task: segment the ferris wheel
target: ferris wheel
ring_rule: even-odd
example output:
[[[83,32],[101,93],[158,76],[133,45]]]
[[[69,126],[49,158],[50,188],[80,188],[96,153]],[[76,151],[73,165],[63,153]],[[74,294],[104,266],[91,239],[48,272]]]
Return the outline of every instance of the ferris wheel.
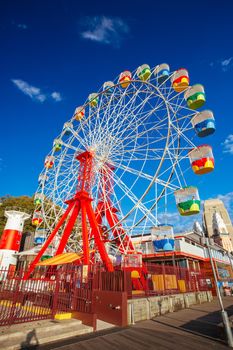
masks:
[[[35,195],[35,212],[32,220],[39,230],[46,229],[48,234],[53,231],[66,210],[70,199],[83,189],[89,196],[97,224],[107,252],[111,255],[125,254],[133,249],[129,236],[136,234],[143,235],[160,223],[160,212],[167,204],[167,200],[175,201],[180,214],[184,216],[200,212],[200,200],[197,188],[187,183],[186,174],[190,168],[197,174],[204,174],[213,170],[214,164],[212,149],[209,145],[194,145],[194,136],[204,137],[214,132],[215,126],[213,113],[208,110],[196,111],[205,104],[205,91],[201,84],[190,86],[188,70],[182,68],[172,72],[168,64],[161,64],[152,68],[146,63],[132,72],[124,71],[113,81],[106,81],[98,92],[90,94],[82,106],[76,108],[73,117],[65,123],[61,132],[54,141],[52,149],[45,159],[44,168],[39,177],[39,186]],[[83,245],[81,212],[79,212],[74,223],[65,248],[67,252],[83,252]],[[86,227],[90,248],[95,248],[95,240],[91,232],[93,227],[88,221]],[[62,225],[58,230],[58,245],[63,233]]]

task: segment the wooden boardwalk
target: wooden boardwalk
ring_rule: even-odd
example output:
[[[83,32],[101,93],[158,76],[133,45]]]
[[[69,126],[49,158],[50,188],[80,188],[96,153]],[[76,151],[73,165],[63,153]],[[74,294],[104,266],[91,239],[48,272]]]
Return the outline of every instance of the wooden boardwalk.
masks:
[[[153,349],[200,350],[209,350],[213,349],[220,350],[229,348],[223,343],[223,330],[221,326],[221,317],[218,311],[218,304],[216,298],[213,302],[195,306],[189,309],[183,310],[155,318],[154,320],[145,321],[138,323],[134,326],[122,329],[116,328],[65,340],[60,342],[47,344],[46,346],[39,346],[38,350],[100,350],[98,349],[107,350],[144,350]],[[233,315],[233,297],[224,298],[224,304],[228,312],[229,316]]]

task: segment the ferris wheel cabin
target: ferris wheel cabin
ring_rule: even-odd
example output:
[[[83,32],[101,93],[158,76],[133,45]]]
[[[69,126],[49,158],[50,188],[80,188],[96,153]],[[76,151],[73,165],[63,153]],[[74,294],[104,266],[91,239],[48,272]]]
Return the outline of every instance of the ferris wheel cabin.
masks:
[[[199,108],[203,106],[204,105],[206,100],[204,88],[201,84],[196,84],[191,87],[185,92],[184,97],[186,101],[189,108],[194,110]]]
[[[41,186],[46,183],[48,180],[48,176],[44,175],[45,174],[40,174],[38,179],[39,187],[43,187]]]
[[[119,82],[122,88],[127,88],[129,85],[132,79],[132,73],[129,71],[125,71],[121,73],[119,77]]]
[[[109,95],[113,93],[114,89],[114,83],[112,81],[108,81],[103,84],[103,89],[106,95]]]
[[[38,226],[43,222],[43,218],[42,214],[40,210],[35,210],[37,211],[34,211],[32,219],[32,225],[34,226]]]
[[[174,249],[174,238],[173,225],[161,224],[156,227],[153,227],[151,232],[153,245],[156,252],[157,251],[173,251]]]
[[[151,70],[149,65],[148,64],[144,64],[140,66],[139,66],[137,70],[137,75],[139,79],[143,81],[147,81],[150,78],[151,74]]]
[[[196,132],[199,137],[204,137],[210,135],[214,133],[216,128],[215,125],[215,120],[213,114],[213,112],[209,110],[205,110],[196,114],[192,119],[191,122]]]
[[[82,120],[85,114],[85,110],[83,106],[80,106],[75,109],[74,118],[78,121]]]
[[[42,202],[44,198],[43,194],[41,193],[36,193],[34,197],[34,205],[39,206],[41,206]]]
[[[45,159],[45,160],[44,164],[45,168],[50,169],[52,168],[54,164],[55,158],[54,156],[47,156]]]
[[[178,70],[172,75],[171,80],[172,85],[173,89],[177,92],[181,92],[185,90],[189,85],[189,75],[187,70],[183,68],[182,68]]]
[[[98,104],[98,95],[97,93],[93,93],[89,95],[88,98],[89,102],[91,107],[95,108]]]
[[[62,141],[59,139],[55,139],[53,143],[53,149],[55,152],[59,152],[62,148]]]
[[[212,149],[212,147],[208,145],[202,145],[195,148],[188,153],[193,172],[198,175],[206,174],[214,170],[214,159]]]
[[[161,84],[165,82],[168,78],[170,74],[170,68],[168,64],[164,63],[160,65],[155,68],[154,73],[155,77],[157,77],[158,84]]]
[[[179,212],[182,216],[189,216],[194,214],[198,214],[200,211],[200,200],[198,190],[196,187],[190,186],[189,187],[185,187],[181,189],[179,189],[174,193],[177,207]]]
[[[63,130],[65,135],[67,135],[67,136],[71,134],[71,130],[73,129],[73,124],[70,122],[66,122],[65,124],[64,122]]]

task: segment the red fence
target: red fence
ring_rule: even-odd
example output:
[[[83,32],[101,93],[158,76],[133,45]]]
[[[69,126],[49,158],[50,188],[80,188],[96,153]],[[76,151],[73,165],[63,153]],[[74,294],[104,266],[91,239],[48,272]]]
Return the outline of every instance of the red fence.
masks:
[[[0,270],[0,326],[29,321],[54,318],[56,313],[71,312],[77,312],[90,314],[95,312],[94,308],[97,302],[93,303],[93,295],[107,295],[111,301],[111,293],[123,293],[127,292],[128,298],[143,297],[143,296],[172,294],[196,291],[209,290],[204,275],[198,271],[191,271],[177,267],[148,264],[138,268],[127,268],[123,270],[119,269],[113,272],[108,272],[102,267],[98,265],[93,266],[88,270],[82,266],[67,266],[57,269],[51,268],[47,271],[40,269],[36,271],[30,280],[23,280],[24,271],[14,271]],[[139,273],[135,275],[135,270]]]
[[[189,269],[174,266],[153,264],[144,264],[140,272],[141,280],[145,280],[144,287],[141,292],[132,288],[131,293],[129,290],[128,293],[129,297],[141,297],[144,295],[148,296],[153,295],[165,295],[181,293],[190,292],[201,291],[205,291],[210,289],[207,283],[205,274],[200,271],[192,270],[187,270]]]
[[[34,276],[29,280],[24,280],[23,278],[25,271],[10,272],[6,270],[0,270],[0,326],[10,324],[45,319],[49,319],[54,317],[56,313],[62,313],[74,310],[84,312],[92,312],[92,278],[91,274],[84,277],[82,268],[77,266],[75,267],[70,266],[56,271],[46,271],[40,270],[35,272]]]

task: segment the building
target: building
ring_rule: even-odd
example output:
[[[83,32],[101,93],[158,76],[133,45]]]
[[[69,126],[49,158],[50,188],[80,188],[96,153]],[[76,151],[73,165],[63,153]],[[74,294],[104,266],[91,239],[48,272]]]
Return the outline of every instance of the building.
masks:
[[[211,285],[213,294],[216,295],[213,272],[207,247],[205,245],[205,239],[201,230],[201,225],[194,224],[194,228],[198,226],[198,232],[193,231],[181,233],[174,237],[175,242],[173,251],[156,251],[153,242],[153,234],[148,234],[142,237],[133,236],[133,240],[136,250],[142,253],[143,261],[150,263],[154,263],[164,265],[172,265],[178,268],[188,268],[194,275],[202,272]],[[221,245],[217,244],[215,240],[211,238],[210,241],[210,246],[211,254],[213,259],[218,281],[220,286],[228,287],[233,286],[233,255]]]
[[[208,236],[214,239],[216,243],[220,245],[229,252],[233,252],[233,228],[231,220],[227,210],[224,205],[222,201],[218,199],[212,199],[204,201],[204,222]]]

